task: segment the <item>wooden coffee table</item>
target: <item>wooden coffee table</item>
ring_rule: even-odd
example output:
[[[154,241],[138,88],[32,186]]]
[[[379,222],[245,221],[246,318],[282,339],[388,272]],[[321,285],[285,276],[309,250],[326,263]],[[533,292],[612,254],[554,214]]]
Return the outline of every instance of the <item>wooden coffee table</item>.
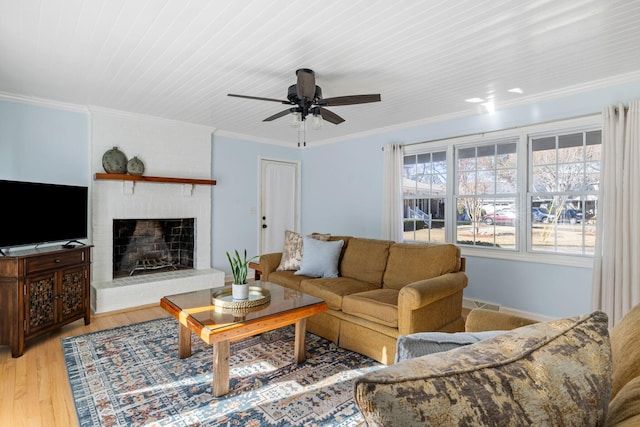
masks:
[[[229,391],[229,369],[230,341],[255,335],[295,323],[295,335],[294,358],[296,364],[306,361],[305,350],[306,318],[327,310],[327,304],[321,299],[265,281],[256,281],[249,284],[266,289],[270,292],[270,302],[263,307],[242,315],[232,314],[227,310],[215,306],[212,301],[212,295],[220,290],[220,287],[162,297],[160,306],[179,321],[178,356],[184,358],[191,356],[191,331],[205,342],[213,345],[213,395],[217,397],[224,395]]]

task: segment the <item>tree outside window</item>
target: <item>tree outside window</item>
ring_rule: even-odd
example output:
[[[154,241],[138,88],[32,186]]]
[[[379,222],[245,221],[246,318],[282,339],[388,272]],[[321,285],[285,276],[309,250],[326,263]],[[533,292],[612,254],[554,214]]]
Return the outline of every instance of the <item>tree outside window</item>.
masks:
[[[517,142],[511,141],[460,148],[456,152],[456,168],[457,184],[456,205],[457,209],[456,226],[456,240],[458,244],[489,246],[512,249],[517,249],[517,237],[516,228],[519,221],[517,209],[516,197],[518,188],[517,175]]]
[[[597,196],[600,168],[601,142],[601,130],[540,137],[532,137],[530,143],[530,169],[529,202],[533,211],[542,212],[544,216],[537,218],[533,217],[529,235],[531,250],[557,253],[593,255],[595,244],[595,221],[598,205]]]

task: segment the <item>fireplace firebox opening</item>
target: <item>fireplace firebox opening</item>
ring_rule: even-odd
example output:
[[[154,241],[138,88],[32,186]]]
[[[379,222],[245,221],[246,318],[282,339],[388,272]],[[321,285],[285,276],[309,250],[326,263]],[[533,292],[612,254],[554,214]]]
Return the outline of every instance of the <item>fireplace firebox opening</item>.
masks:
[[[183,218],[181,219],[113,219],[113,278],[155,273],[181,269],[194,269],[195,228],[195,218]]]

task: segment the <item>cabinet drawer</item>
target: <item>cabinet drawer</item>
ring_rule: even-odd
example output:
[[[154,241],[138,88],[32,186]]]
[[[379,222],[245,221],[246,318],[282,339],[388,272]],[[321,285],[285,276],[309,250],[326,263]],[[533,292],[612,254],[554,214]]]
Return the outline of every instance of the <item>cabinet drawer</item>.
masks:
[[[84,251],[73,251],[71,252],[62,254],[60,253],[47,255],[43,255],[36,257],[25,259],[25,271],[26,275],[36,272],[53,268],[57,268],[80,264],[84,262]]]

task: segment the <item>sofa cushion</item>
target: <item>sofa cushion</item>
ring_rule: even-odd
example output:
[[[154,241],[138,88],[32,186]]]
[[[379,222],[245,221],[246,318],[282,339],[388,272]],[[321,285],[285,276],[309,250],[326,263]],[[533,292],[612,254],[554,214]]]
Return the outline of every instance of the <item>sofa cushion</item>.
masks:
[[[538,322],[532,319],[496,311],[486,309],[476,308],[469,312],[465,320],[465,331],[470,332],[477,332],[491,330],[511,330],[520,327],[536,323]]]
[[[603,425],[610,396],[612,362],[606,313],[596,312],[589,315],[541,323],[516,329],[482,342],[452,350],[407,360],[377,371],[363,375],[355,380],[355,398],[368,426],[449,425],[508,426]]]
[[[342,240],[334,241],[321,241],[308,236],[303,236],[303,254],[300,269],[293,274],[300,275],[304,275],[314,277],[321,277],[325,278],[338,277],[338,263],[342,247],[344,242]]]
[[[615,397],[619,390],[632,378],[640,377],[640,351],[629,352],[628,349],[637,346],[640,341],[640,303],[626,313],[623,318],[611,329],[611,342],[613,358],[613,363],[615,367],[612,379],[612,397]]]
[[[343,256],[340,266],[341,275],[374,284],[380,287],[382,283],[382,278],[385,270],[390,247],[393,242],[385,240],[380,240],[357,238],[351,238]]]
[[[300,267],[303,251],[303,236],[299,233],[285,229],[285,234],[284,245],[281,259],[276,271],[297,271]],[[310,236],[317,240],[326,241],[330,239],[330,234],[326,234],[312,233]]]
[[[457,348],[476,343],[505,333],[507,331],[487,331],[474,333],[468,332],[449,333],[441,332],[422,332],[398,337],[395,361],[396,363],[405,360],[451,350]]]
[[[391,246],[384,276],[383,283],[383,288],[399,289],[408,284],[416,281],[433,278],[448,273],[460,271],[460,249],[454,244],[426,244],[396,243]]]
[[[325,300],[329,308],[335,310],[342,310],[343,297],[352,293],[356,293],[376,288],[376,286],[369,283],[349,278],[339,277],[337,278],[328,278],[308,279],[301,282],[300,287],[300,291]]]
[[[391,289],[374,289],[374,290],[348,295],[343,298],[342,309],[344,313],[356,316],[390,327],[398,328],[398,295],[399,291]]]
[[[640,425],[640,377],[636,377],[627,383],[619,391],[609,404],[606,426],[610,426],[623,425],[636,426]],[[622,424],[624,422],[629,424]]]
[[[293,271],[275,271],[270,273],[268,277],[268,281],[275,283],[288,288],[296,290],[300,290],[300,286],[301,282],[310,278],[309,276],[295,275]]]

